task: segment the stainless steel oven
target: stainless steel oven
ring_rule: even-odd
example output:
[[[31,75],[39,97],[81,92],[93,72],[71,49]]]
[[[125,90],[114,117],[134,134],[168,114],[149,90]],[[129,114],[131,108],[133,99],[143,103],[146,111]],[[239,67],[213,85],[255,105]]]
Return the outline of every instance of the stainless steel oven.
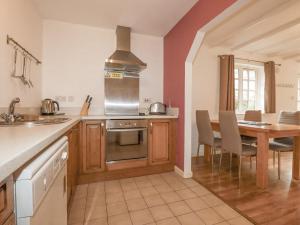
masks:
[[[106,125],[107,136],[106,137],[106,162],[113,162],[125,160],[138,159],[147,159],[148,155],[147,136],[148,124],[147,120],[107,120]]]

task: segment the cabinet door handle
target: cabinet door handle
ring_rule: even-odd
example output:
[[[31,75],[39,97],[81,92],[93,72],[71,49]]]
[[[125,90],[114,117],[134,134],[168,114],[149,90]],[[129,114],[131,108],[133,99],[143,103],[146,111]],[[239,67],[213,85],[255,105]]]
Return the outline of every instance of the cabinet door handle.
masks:
[[[105,135],[104,134],[104,123],[101,123],[101,136]]]
[[[154,133],[153,132],[153,123],[151,121],[150,126],[150,134]]]

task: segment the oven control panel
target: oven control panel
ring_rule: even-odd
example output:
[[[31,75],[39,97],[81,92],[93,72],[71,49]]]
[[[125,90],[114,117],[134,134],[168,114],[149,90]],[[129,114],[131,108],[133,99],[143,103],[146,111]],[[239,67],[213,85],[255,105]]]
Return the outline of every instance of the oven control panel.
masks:
[[[147,128],[148,126],[148,121],[146,120],[131,120],[126,119],[122,120],[107,120],[106,123],[106,128],[109,129],[121,129],[138,128]]]

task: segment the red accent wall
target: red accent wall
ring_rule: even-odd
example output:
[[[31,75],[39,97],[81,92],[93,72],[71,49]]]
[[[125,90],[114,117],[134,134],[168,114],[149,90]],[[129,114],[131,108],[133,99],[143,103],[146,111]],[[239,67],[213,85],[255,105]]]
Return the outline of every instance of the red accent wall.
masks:
[[[215,17],[237,0],[199,0],[192,8],[175,26],[164,38],[164,102],[167,104],[171,103],[172,107],[178,107],[180,111],[178,126],[178,136],[176,160],[176,165],[183,170],[184,168],[184,106],[185,102],[184,98],[185,94],[185,61],[190,49],[197,31]]]

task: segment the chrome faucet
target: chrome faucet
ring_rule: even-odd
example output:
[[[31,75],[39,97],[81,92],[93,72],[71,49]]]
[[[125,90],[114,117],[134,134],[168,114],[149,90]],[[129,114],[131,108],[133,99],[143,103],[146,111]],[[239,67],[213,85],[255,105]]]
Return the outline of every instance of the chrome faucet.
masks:
[[[18,115],[15,114],[15,105],[20,102],[20,98],[18,97],[17,97],[13,99],[10,104],[8,109],[8,113],[4,113],[0,115],[0,117],[6,121],[7,123],[11,123],[15,122],[16,118],[17,120]]]

